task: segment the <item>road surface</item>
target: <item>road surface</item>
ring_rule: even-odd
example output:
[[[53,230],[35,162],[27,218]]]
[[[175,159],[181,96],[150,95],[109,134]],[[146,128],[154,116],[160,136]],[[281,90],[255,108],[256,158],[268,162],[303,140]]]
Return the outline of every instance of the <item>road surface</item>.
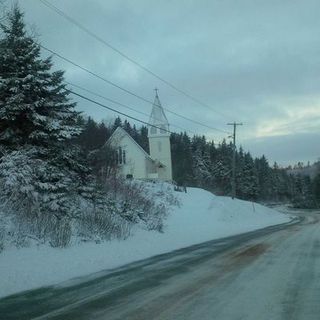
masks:
[[[204,243],[151,258],[111,271],[103,272],[90,277],[73,280],[58,286],[44,288],[15,295],[0,300],[0,318],[4,320],[17,319],[74,319],[141,320],[145,319],[166,320],[212,319],[227,320],[291,320],[300,319],[307,320],[320,320],[320,214],[309,213],[290,225],[280,225],[244,234]]]

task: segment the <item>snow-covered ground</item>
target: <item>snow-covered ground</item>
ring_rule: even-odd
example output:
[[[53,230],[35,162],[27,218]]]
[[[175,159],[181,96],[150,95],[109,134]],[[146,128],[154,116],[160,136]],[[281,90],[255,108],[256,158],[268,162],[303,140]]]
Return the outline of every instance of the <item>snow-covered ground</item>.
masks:
[[[43,286],[55,284],[72,278],[86,275],[103,270],[114,268],[127,263],[206,241],[249,231],[276,224],[284,223],[290,221],[290,215],[285,215],[261,205],[239,200],[233,200],[227,197],[218,197],[202,189],[189,188],[187,193],[175,192],[181,203],[179,208],[175,207],[165,223],[164,233],[136,229],[132,237],[122,241],[112,241],[99,244],[91,243],[84,243],[63,249],[58,249],[47,246],[42,246],[18,249],[8,249],[0,253],[0,296],[4,296],[21,291]]]

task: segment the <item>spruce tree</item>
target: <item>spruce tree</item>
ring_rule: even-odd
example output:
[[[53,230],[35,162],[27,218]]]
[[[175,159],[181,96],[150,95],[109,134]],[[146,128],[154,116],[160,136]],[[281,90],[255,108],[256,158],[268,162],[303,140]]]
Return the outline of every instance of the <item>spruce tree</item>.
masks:
[[[14,150],[26,144],[46,147],[49,143],[52,147],[79,133],[79,129],[76,125],[77,114],[74,110],[74,104],[69,102],[68,94],[63,83],[63,71],[50,72],[52,65],[51,58],[41,59],[40,54],[40,46],[26,33],[23,18],[23,14],[16,5],[8,15],[8,24],[1,26],[4,35],[0,42],[0,143],[10,150]]]
[[[254,165],[254,162],[249,152],[244,155],[244,163],[242,171],[243,178],[242,180],[241,191],[244,199],[252,200],[256,200],[258,195],[258,179],[256,169]]]
[[[232,174],[231,162],[233,149],[232,145],[228,145],[224,139],[219,145],[217,149],[218,154],[212,170],[215,180],[218,186],[219,192],[222,195],[231,195],[231,172]]]
[[[139,137],[139,143],[146,152],[149,153],[149,147],[148,134],[148,130],[147,126],[142,126],[139,131],[140,132]]]
[[[267,160],[265,156],[264,155],[260,158],[256,158],[255,161],[255,165],[257,172],[258,176],[259,194],[259,198],[262,200],[270,200],[272,199],[272,195],[271,174],[271,169]]]
[[[66,221],[76,214],[74,200],[86,175],[87,171],[85,164],[80,162],[81,156],[80,151],[71,145],[71,138],[80,133],[81,129],[78,124],[78,114],[74,109],[75,104],[69,101],[68,92],[63,81],[63,71],[51,72],[52,65],[51,58],[44,59],[40,58],[40,46],[26,32],[22,13],[16,5],[8,15],[7,23],[2,25],[3,36],[0,40],[0,144],[2,148],[0,156],[0,186],[2,193],[10,198],[15,206],[15,212],[21,211],[21,215],[27,216],[32,225],[38,225],[40,237],[43,230],[50,230],[54,233],[63,229],[66,234],[63,239],[59,238],[53,245],[64,245],[67,241],[70,234],[70,225]]]
[[[119,127],[123,127],[122,121],[120,117],[118,116],[115,120],[112,127],[112,132],[113,132]]]

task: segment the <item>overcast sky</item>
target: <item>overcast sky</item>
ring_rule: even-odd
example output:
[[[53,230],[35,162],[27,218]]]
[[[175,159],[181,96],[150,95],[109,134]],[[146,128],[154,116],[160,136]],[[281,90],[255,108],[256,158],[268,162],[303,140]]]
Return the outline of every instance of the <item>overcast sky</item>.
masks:
[[[257,157],[264,153],[270,162],[276,161],[284,165],[301,161],[314,161],[320,158],[320,0],[208,0],[170,1],[136,0],[132,1],[112,0],[47,0],[122,52],[179,88],[204,102],[209,108],[196,103],[166,85],[93,38],[37,0],[19,0],[29,28],[35,29],[41,43],[51,49],[125,88],[149,100],[153,100],[155,87],[159,88],[159,96],[164,107],[209,126],[227,131],[232,129],[225,124],[232,121],[244,122],[238,131],[238,143]],[[100,94],[126,104],[146,114],[151,113],[151,105],[98,80],[73,66],[55,57],[55,66],[66,71],[66,80],[85,87]],[[173,131],[182,131],[173,126],[178,126],[206,136],[218,142],[229,135],[193,123],[166,112]],[[114,118],[115,114],[82,100],[77,107],[97,120]],[[149,117],[94,98],[110,106],[146,121]]]

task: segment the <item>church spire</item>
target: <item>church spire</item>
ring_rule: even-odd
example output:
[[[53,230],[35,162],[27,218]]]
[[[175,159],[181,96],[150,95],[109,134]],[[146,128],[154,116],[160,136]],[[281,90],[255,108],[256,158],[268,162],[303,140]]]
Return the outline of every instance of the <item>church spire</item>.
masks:
[[[155,88],[155,97],[149,121],[150,126],[149,127],[149,133],[148,131],[149,136],[152,135],[168,135],[169,133],[169,124],[160,101],[157,88]]]

